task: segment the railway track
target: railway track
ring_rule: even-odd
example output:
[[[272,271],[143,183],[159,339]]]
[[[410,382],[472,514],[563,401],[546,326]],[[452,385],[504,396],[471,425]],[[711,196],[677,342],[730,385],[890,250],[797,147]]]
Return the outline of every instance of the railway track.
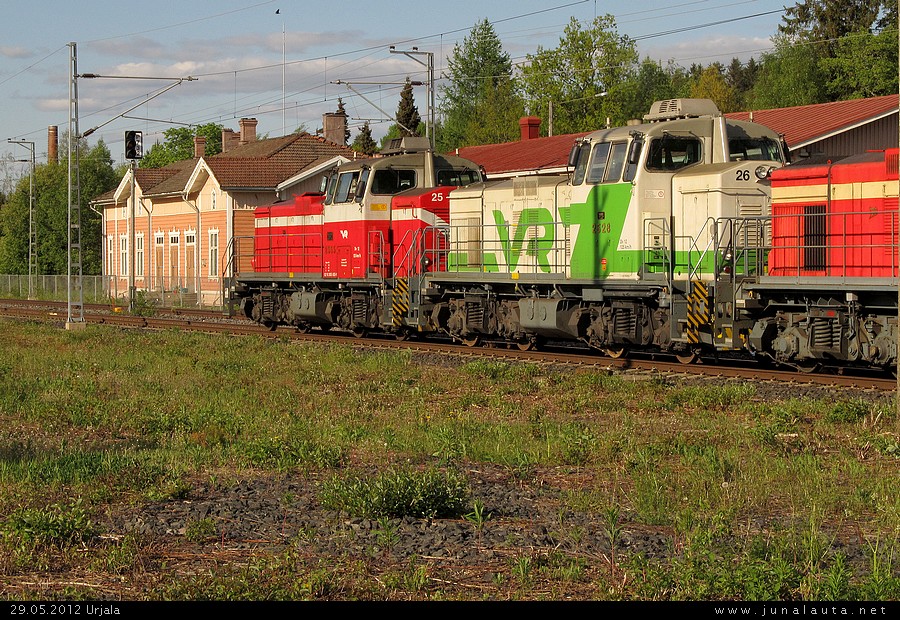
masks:
[[[857,372],[846,369],[827,369],[823,372],[811,373],[763,367],[743,360],[703,359],[694,364],[683,364],[670,355],[631,355],[627,357],[604,357],[586,348],[578,350],[549,347],[536,351],[530,351],[492,346],[471,347],[447,341],[397,340],[390,336],[359,338],[348,332],[314,332],[304,333],[285,327],[272,330],[246,320],[226,317],[219,311],[185,308],[159,308],[153,316],[132,315],[124,308],[102,304],[83,304],[85,323],[142,329],[177,329],[229,335],[287,339],[310,342],[347,344],[364,348],[400,349],[435,355],[452,355],[535,363],[548,366],[593,368],[636,375],[693,376],[723,379],[838,387],[888,392],[897,390],[897,379],[881,374]],[[67,302],[16,300],[0,300],[0,317],[56,323],[67,320]]]

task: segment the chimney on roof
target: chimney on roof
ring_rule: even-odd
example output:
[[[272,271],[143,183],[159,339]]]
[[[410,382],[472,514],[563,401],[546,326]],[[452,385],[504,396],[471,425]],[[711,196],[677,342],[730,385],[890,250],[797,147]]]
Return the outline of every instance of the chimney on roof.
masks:
[[[346,145],[346,114],[336,113],[325,113],[323,116],[323,136],[325,140],[340,145]]]
[[[240,144],[244,145],[256,140],[256,129],[258,122],[256,118],[243,118],[239,120],[240,128]]]
[[[201,158],[205,155],[205,151],[207,139],[203,136],[198,135],[194,137],[194,158]]]
[[[541,119],[539,117],[531,116],[523,117],[519,120],[522,141],[534,139],[539,137],[539,132]]]
[[[230,129],[222,129],[222,153],[229,151],[240,145],[240,138],[234,130]]]
[[[48,163],[58,163],[58,126],[48,126]]]

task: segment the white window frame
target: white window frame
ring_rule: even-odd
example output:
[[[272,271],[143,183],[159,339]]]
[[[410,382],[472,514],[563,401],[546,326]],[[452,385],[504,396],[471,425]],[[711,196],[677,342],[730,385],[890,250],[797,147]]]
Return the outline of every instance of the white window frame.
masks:
[[[115,274],[115,267],[116,263],[115,256],[115,235],[107,235],[107,250],[106,271],[108,276]]]
[[[144,253],[144,233],[138,233],[135,237],[135,277],[144,278],[144,264],[145,260]]]
[[[120,258],[119,262],[120,266],[120,276],[124,276],[129,273],[128,262],[128,235],[122,234],[119,238],[119,244]]]
[[[219,246],[219,230],[217,229],[208,229],[208,278],[218,278]]]

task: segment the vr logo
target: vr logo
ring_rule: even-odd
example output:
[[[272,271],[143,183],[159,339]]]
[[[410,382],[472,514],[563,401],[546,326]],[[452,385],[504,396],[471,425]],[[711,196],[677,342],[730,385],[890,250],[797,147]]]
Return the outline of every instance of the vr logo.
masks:
[[[340,232],[342,239],[348,239],[349,235],[349,234],[348,230],[341,230]]]

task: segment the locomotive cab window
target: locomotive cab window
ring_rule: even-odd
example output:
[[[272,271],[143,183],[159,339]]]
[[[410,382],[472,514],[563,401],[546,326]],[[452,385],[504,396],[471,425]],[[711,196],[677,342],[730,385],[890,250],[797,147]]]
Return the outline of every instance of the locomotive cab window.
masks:
[[[623,169],[626,161],[627,151],[627,143],[622,142],[613,144],[610,152],[609,161],[606,172],[603,178],[603,182],[607,183],[614,182],[618,182],[621,178]]]
[[[608,160],[610,148],[610,143],[602,142],[595,145],[591,157],[591,161],[587,177],[587,183],[596,184],[601,182],[603,178]]]
[[[612,143],[602,142],[593,146],[590,163],[587,167],[587,176],[586,181],[591,184],[610,183],[618,183],[622,178],[622,174],[626,163],[628,152],[628,142],[622,142]],[[580,181],[579,175],[582,159],[587,160],[586,153],[582,152],[578,161],[579,165],[576,169],[576,179]]]
[[[470,169],[463,170],[437,170],[437,186],[453,186],[458,187],[467,185],[480,181],[480,176],[478,172]]]
[[[360,171],[358,170],[341,173],[338,177],[333,198],[333,203],[344,203],[352,201],[355,196]]]
[[[579,185],[583,183],[586,175],[588,162],[591,146],[587,141],[579,144],[574,145],[569,157],[569,166],[575,167],[572,181],[572,185]]]
[[[408,169],[381,169],[374,172],[371,189],[373,194],[380,195],[392,195],[416,187],[416,171]]]
[[[738,138],[729,140],[729,155],[731,161],[742,161],[746,160],[759,161],[781,161],[780,146],[776,141],[768,138]]]
[[[651,171],[674,171],[701,161],[702,157],[701,143],[698,139],[690,137],[683,137],[665,136],[651,141],[647,161],[647,169]]]

